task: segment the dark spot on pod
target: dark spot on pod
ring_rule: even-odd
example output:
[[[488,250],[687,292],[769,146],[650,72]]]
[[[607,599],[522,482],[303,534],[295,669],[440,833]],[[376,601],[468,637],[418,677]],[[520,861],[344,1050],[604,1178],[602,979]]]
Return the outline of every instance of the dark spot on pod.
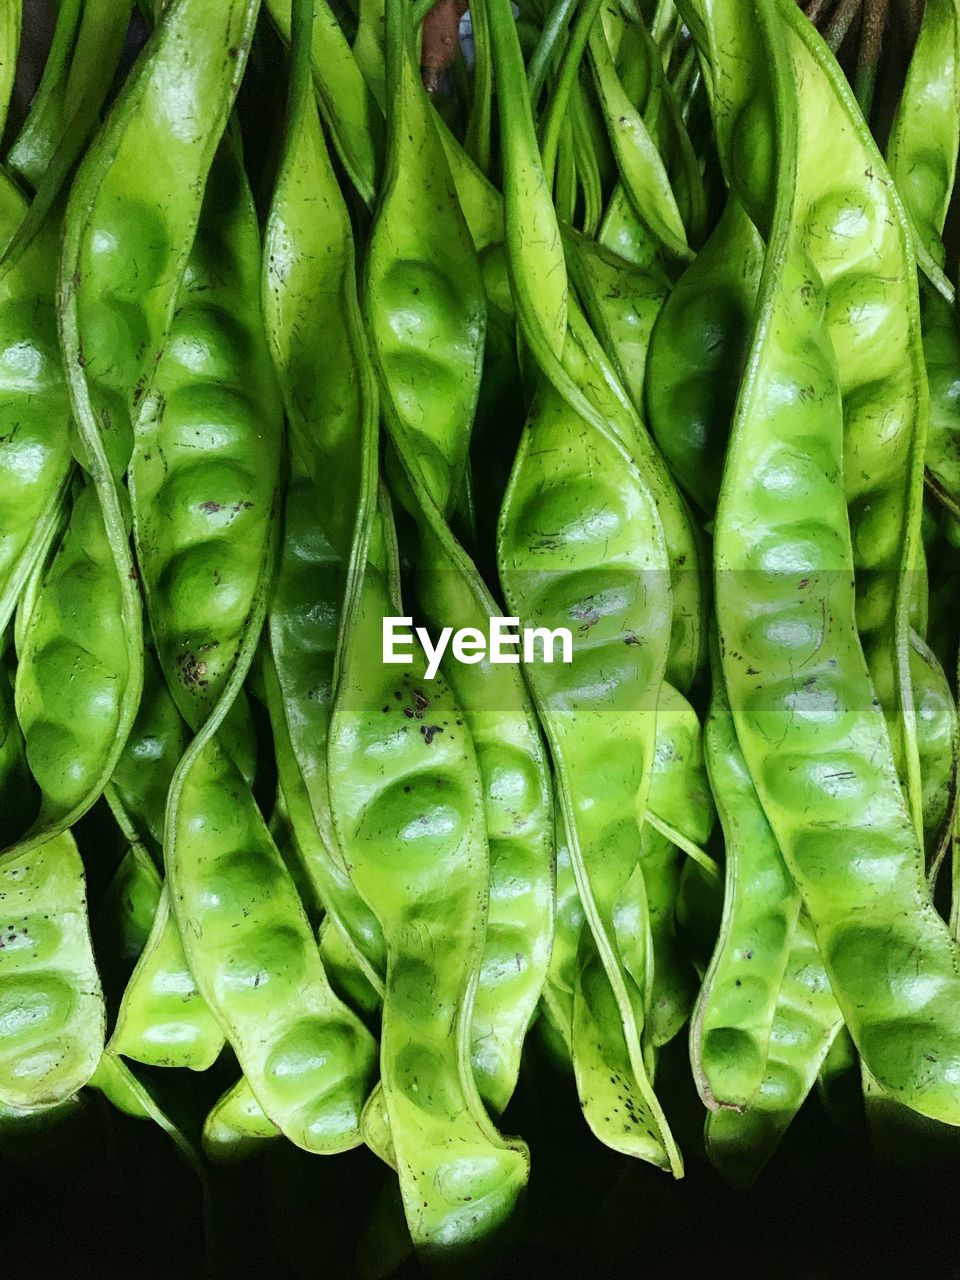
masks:
[[[424,739],[426,745],[431,745],[436,734],[444,732],[440,725],[421,725],[420,732]]]
[[[176,661],[184,685],[189,688],[196,687],[205,688],[208,682],[203,678],[207,673],[207,664],[190,652],[179,656]]]

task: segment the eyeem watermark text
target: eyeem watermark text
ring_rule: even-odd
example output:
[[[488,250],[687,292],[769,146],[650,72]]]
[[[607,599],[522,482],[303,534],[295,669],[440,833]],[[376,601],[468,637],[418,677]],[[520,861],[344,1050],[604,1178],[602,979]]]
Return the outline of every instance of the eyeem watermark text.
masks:
[[[521,627],[518,617],[490,617],[487,634],[477,628],[441,628],[435,643],[426,628],[412,626],[412,617],[383,617],[382,630],[383,662],[387,664],[413,664],[415,643],[419,642],[427,659],[426,680],[434,679],[448,648],[456,661],[470,665],[485,661],[501,664],[533,663],[537,662],[554,663],[559,648],[559,663],[571,664],[573,656],[572,633],[566,628]]]

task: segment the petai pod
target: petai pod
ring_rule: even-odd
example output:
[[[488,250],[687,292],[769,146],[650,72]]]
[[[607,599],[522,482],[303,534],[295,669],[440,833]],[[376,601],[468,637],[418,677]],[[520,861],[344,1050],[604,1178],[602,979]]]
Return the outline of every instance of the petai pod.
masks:
[[[89,1080],[98,1064],[103,1048],[105,1015],[102,994],[90,940],[83,865],[72,834],[66,832],[0,865],[0,1101],[9,1106],[31,1108],[61,1104]]]
[[[911,226],[919,264],[935,286],[943,291],[947,301],[953,303],[955,290],[942,273],[946,253],[941,239],[956,176],[960,137],[960,6],[956,0],[927,0],[900,101],[890,129],[886,151],[887,164],[902,198]]]
[[[644,997],[619,950],[615,921],[619,904],[630,888],[640,858],[640,825],[653,763],[657,706],[668,654],[672,611],[669,568],[662,527],[652,495],[620,440],[592,429],[551,389],[542,389],[526,425],[503,504],[498,531],[498,567],[507,604],[525,627],[568,627],[573,639],[571,665],[528,664],[526,670],[549,742],[578,891],[589,928],[582,930],[573,1005],[573,1052],[581,1101],[590,1126],[613,1147],[679,1171],[679,1156],[649,1082],[641,1048]]]
[[[383,390],[384,416],[397,461],[398,487],[420,529],[418,596],[428,619],[440,632],[469,627],[481,634],[498,610],[475,568],[446,524],[463,481],[480,382],[485,325],[483,282],[415,62],[400,6],[387,0],[388,85],[392,91],[385,179],[367,256],[365,303],[372,348]],[[490,882],[485,952],[474,1007],[473,1065],[482,1097],[496,1112],[502,1111],[514,1090],[524,1035],[537,1005],[549,955],[552,928],[551,795],[546,763],[533,708],[518,666],[450,663],[445,670],[477,752],[489,842]],[[427,725],[433,720],[429,686],[422,688],[414,719]]]
[[[0,629],[5,630],[31,569],[37,564],[59,518],[65,497],[70,464],[69,398],[61,364],[54,295],[58,245],[56,224],[47,222],[26,257],[0,280],[0,470]],[[0,240],[7,241],[27,205],[11,180],[0,174]]]
[[[731,1183],[745,1188],[751,1186],[777,1147],[783,1135],[809,1093],[843,1023],[806,915],[799,915],[770,1029],[769,1050],[761,1083],[751,1103],[743,1110],[726,1109],[708,1112],[704,1138],[708,1158]]]
[[[800,906],[799,895],[765,816],[741,751],[720,670],[719,655],[714,654],[711,705],[705,728],[706,757],[712,791],[718,808],[725,836],[726,882],[720,933],[697,1000],[690,1033],[691,1058],[699,1094],[711,1111],[723,1107],[741,1109],[751,1103],[764,1078],[771,1034]]]
[[[252,195],[230,144],[225,144],[212,167],[200,218],[164,351],[136,420],[129,481],[137,559],[160,665],[183,719],[196,732],[219,701],[272,570],[282,426],[282,417],[263,329],[259,300],[260,244]]]
[[[204,182],[241,76],[258,8],[257,0],[228,0],[214,12],[196,0],[172,0],[73,182],[66,218],[60,274],[60,322],[63,353],[83,464],[96,486],[108,546],[114,567],[124,668],[115,696],[117,721],[112,740],[101,747],[86,790],[51,827],[58,830],[90,806],[110,778],[134,719],[142,685],[142,628],[140,598],[130,548],[122,482],[133,444],[133,418],[147,392],[166,339],[198,217]],[[187,102],[200,125],[184,131],[181,120]]]
[[[727,456],[716,524],[716,599],[723,668],[738,738],[767,817],[806,906],[832,988],[854,1041],[872,1074],[897,1101],[934,1118],[960,1124],[955,1078],[960,1055],[958,955],[956,945],[927,895],[922,847],[900,786],[885,717],[872,686],[858,631],[852,578],[853,552],[844,488],[841,389],[821,281],[806,251],[805,207],[796,169],[798,82],[787,42],[795,33],[783,34],[769,0],[758,5],[758,25],[741,24],[725,0],[711,7],[711,21],[728,48],[733,33],[748,43],[742,56],[753,64],[773,101],[762,115],[762,95],[728,110],[727,167],[759,220],[770,219],[756,330]]]
[[[678,483],[706,514],[713,516],[736,397],[747,356],[763,254],[762,240],[736,196],[729,197],[722,217],[694,261],[685,270],[666,299],[651,333],[645,406],[651,430]]]

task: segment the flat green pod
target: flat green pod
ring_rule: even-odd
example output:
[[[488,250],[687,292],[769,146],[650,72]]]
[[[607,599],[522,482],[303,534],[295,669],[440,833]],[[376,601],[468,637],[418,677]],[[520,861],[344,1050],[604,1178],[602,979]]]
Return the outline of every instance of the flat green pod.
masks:
[[[278,1127],[266,1117],[245,1079],[241,1079],[218,1099],[205,1118],[202,1133],[203,1154],[215,1165],[229,1165],[241,1162],[259,1153],[265,1145],[282,1136]]]
[[[125,989],[110,1042],[111,1053],[151,1066],[188,1068],[197,1071],[207,1070],[218,1058],[224,1046],[224,1033],[201,995],[188,965],[176,923],[170,911],[168,890],[163,888],[147,941]]]
[[[579,895],[589,926],[581,935],[573,1007],[573,1053],[581,1101],[590,1122],[608,1145],[680,1171],[679,1156],[649,1082],[641,1046],[644,1000],[618,951],[612,915],[640,856],[640,827],[653,764],[657,706],[669,649],[672,603],[666,546],[654,498],[623,443],[588,426],[553,390],[544,390],[535,404],[517,454],[498,528],[498,568],[508,606],[524,627],[569,628],[573,641],[570,665],[528,663],[526,670],[551,750]]]
[[[714,656],[712,700],[704,734],[710,781],[724,830],[726,878],[723,915],[717,942],[700,989],[690,1031],[690,1051],[698,1092],[709,1109],[749,1107],[763,1082],[772,1033],[800,906],[800,897],[761,806],[738,741],[717,655]]]
[[[757,1094],[745,1110],[725,1109],[708,1112],[705,1129],[705,1141],[708,1158],[729,1182],[745,1188],[751,1186],[776,1150],[780,1140],[812,1088],[831,1044],[843,1025],[806,916],[799,917],[772,1026],[766,1066]]]
[[[90,941],[83,865],[72,834],[65,833],[0,865],[0,1099],[8,1106],[27,1108],[60,1104],[85,1084],[96,1069],[103,1049],[105,1018],[101,989]]]

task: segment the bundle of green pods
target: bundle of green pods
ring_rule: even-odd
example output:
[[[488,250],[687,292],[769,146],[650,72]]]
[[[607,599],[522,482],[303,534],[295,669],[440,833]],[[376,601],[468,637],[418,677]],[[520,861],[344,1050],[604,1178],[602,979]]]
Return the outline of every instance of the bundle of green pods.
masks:
[[[194,1170],[252,1158],[282,1140],[328,1158],[364,1143],[394,1171],[411,1244],[426,1260],[465,1256],[503,1234],[536,1167],[502,1116],[530,1059],[566,1079],[596,1140],[680,1178],[684,1166],[662,1085],[686,1037],[709,1161],[732,1183],[753,1183],[811,1090],[851,1077],[875,1120],[960,1125],[960,853],[953,849],[957,762],[955,583],[960,532],[960,348],[950,210],[960,144],[960,0],[927,0],[918,30],[889,25],[903,58],[878,63],[867,18],[854,75],[844,57],[855,7],[768,0],[520,0],[474,0],[467,42],[426,80],[431,0],[166,0],[62,0],[40,84],[7,124],[0,175],[0,826],[0,1140],[62,1121],[85,1088],[166,1131]],[[446,643],[507,618],[525,635],[569,635],[563,661],[534,646],[510,658]],[[25,10],[0,0],[0,104],[11,102]],[[384,635],[407,623],[406,661],[389,661]]]

